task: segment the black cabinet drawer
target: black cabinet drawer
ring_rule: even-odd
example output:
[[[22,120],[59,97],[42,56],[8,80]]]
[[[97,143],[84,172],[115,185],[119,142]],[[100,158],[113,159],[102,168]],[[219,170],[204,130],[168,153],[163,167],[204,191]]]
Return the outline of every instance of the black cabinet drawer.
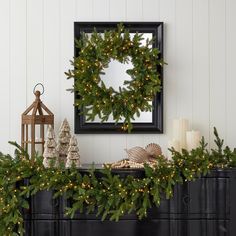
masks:
[[[164,196],[159,208],[154,207],[148,210],[148,217],[140,222],[137,218],[135,214],[128,214],[121,218],[119,222],[112,222],[108,220],[103,222],[94,214],[87,215],[77,212],[73,219],[66,217],[64,211],[67,206],[71,206],[72,202],[62,197],[53,200],[53,191],[42,191],[31,197],[29,200],[30,209],[22,211],[24,215],[24,226],[26,231],[25,235],[28,236],[104,236],[164,236],[236,236],[236,209],[235,205],[236,193],[236,170],[229,171],[215,171],[205,177],[200,178],[193,182],[186,182],[183,184],[177,184],[174,188],[174,197],[167,201]]]
[[[229,178],[200,178],[195,181],[177,185],[174,188],[174,196],[169,200],[167,200],[163,197],[159,208],[154,207],[148,211],[148,216],[153,219],[157,219],[170,217],[179,218],[186,218],[186,216],[192,218],[216,218],[223,219],[228,218],[230,209],[229,202]],[[72,205],[71,201],[62,197],[61,198],[53,199],[53,191],[42,191],[31,197],[29,201],[30,205],[30,210],[25,212],[25,219],[27,219],[27,213],[31,214],[31,218],[36,219],[67,219],[64,213],[65,208]],[[74,219],[97,219],[96,214],[90,214],[88,215],[77,212]],[[122,218],[125,219],[137,219],[136,214],[130,214]]]
[[[159,208],[154,207],[148,211],[149,213],[149,217],[153,219],[167,218],[182,219],[188,218],[189,219],[199,218],[216,219],[228,219],[230,212],[230,201],[229,196],[230,188],[229,186],[230,182],[230,178],[216,178],[207,177],[201,178],[193,182],[187,182],[183,184],[179,184],[174,187],[173,196],[170,200],[167,200],[163,197]]]
[[[25,232],[26,230],[25,236],[58,236],[59,234],[59,227],[58,227],[60,223],[56,220],[29,220],[31,221],[26,220],[25,223]]]
[[[229,178],[201,178],[193,182],[189,182],[182,185],[176,185],[174,189],[174,197],[172,202],[170,203],[175,205],[170,208],[172,210],[171,213],[179,214],[198,215],[194,217],[221,218],[228,218],[230,208],[229,203]]]
[[[29,198],[29,209],[24,209],[23,211],[24,219],[56,219],[58,218],[60,206],[59,207],[60,202],[60,198],[54,199],[53,196],[53,191],[41,191]]]
[[[176,236],[230,236],[229,220],[201,220],[197,219],[199,220],[181,220],[175,221],[175,225],[173,225],[173,230],[175,230],[179,233],[172,235]]]
[[[40,192],[39,192],[31,198],[31,205],[32,213],[35,214],[58,214],[59,208],[59,200],[58,198],[54,199],[53,196],[53,191],[42,191]]]
[[[146,220],[142,221],[130,220],[123,220],[118,222],[114,222],[106,221],[102,222],[97,220],[89,220],[91,221],[83,220],[78,221],[74,220],[68,221],[65,220],[60,223],[60,232],[64,232],[59,235],[62,236],[125,236],[230,236],[229,231],[229,222],[222,220],[165,220]]]
[[[145,220],[141,221],[133,220],[123,220],[116,222],[106,221],[102,222],[98,220],[62,220],[58,221],[44,220],[39,220],[25,221],[25,227],[26,231],[25,236],[235,236],[230,234],[229,229],[229,221],[225,220],[165,220],[161,219],[159,220]]]
[[[63,221],[62,228],[63,226],[63,232],[67,234],[61,236],[80,236],[78,235],[86,236],[153,236],[157,235],[170,236],[169,232],[171,224],[171,222],[166,220],[151,221],[123,220],[116,222],[106,221],[102,222],[98,220],[77,220],[79,221],[73,220],[68,221]]]

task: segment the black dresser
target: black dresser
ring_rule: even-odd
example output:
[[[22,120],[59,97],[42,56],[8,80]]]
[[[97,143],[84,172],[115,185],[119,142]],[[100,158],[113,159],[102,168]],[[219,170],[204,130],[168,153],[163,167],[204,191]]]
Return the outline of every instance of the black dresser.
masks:
[[[53,199],[51,191],[40,192],[30,199],[30,209],[24,212],[24,219],[26,236],[123,236],[236,236],[236,169],[230,169],[228,170],[215,170],[205,177],[199,179],[194,182],[187,182],[182,185],[176,185],[174,189],[174,197],[170,200],[163,199],[159,208],[153,208],[149,210],[147,218],[141,221],[138,220],[135,214],[130,214],[125,216],[118,222],[109,221],[109,220],[102,221],[93,214],[88,215],[77,213],[72,220],[63,214],[64,208],[70,204],[62,197],[58,199]],[[119,174],[124,176],[129,174],[141,176],[140,169],[137,173],[133,170],[120,170]]]

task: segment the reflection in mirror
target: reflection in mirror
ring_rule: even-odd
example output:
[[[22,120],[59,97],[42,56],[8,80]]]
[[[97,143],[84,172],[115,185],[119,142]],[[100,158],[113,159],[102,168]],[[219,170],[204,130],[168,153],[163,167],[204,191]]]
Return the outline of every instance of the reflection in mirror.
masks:
[[[129,69],[133,69],[133,65],[129,57],[129,62],[127,63],[120,63],[119,61],[112,59],[111,59],[109,64],[108,67],[103,70],[103,74],[100,75],[101,80],[102,80],[107,88],[111,87],[116,91],[118,92],[119,91],[119,87],[124,88],[128,87],[125,84],[124,86],[124,81],[130,81],[131,79],[131,77],[125,72]]]
[[[109,64],[108,67],[103,70],[104,74],[103,73],[100,77],[102,81],[103,81],[107,88],[112,87],[115,91],[119,91],[119,87],[124,88],[125,88],[124,81],[129,80],[127,81],[131,80],[131,77],[125,72],[129,69],[133,69],[133,65],[129,57],[129,62],[127,63],[121,63],[117,60],[111,59]],[[140,117],[135,116],[135,121],[134,119],[133,123],[151,123],[153,120],[152,111],[148,112],[142,112],[140,113]],[[142,45],[146,44],[147,38],[150,42],[153,36],[152,33],[144,33],[143,36]],[[86,121],[86,123],[100,123],[101,119],[97,116],[98,117],[95,117],[94,121]],[[111,115],[108,120],[103,123],[115,123]],[[130,32],[131,38],[136,34]],[[120,120],[121,123],[125,120]],[[88,34],[89,37],[92,34]],[[150,104],[152,103],[151,101]]]

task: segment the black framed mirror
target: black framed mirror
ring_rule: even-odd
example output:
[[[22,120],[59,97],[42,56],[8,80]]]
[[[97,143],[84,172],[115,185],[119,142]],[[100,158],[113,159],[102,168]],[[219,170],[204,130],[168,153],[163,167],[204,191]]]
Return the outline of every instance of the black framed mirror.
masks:
[[[157,94],[152,102],[153,110],[149,112],[142,112],[140,116],[135,118],[133,125],[132,133],[163,133],[163,68],[158,66],[158,73],[160,74],[162,90]],[[125,133],[121,128],[123,122],[117,124],[111,119],[109,119],[105,122],[101,123],[98,118],[93,121],[87,121],[85,116],[81,114],[80,115],[81,111],[76,107],[74,108],[75,126],[75,134],[86,133],[90,134],[97,133]],[[129,30],[130,34],[134,34],[137,32],[143,34],[144,42],[145,43],[147,39],[154,39],[152,47],[158,48],[160,52],[159,58],[163,58],[163,22],[122,22],[123,25]],[[123,81],[129,79],[124,71],[132,67],[132,64],[122,64],[116,61],[112,61],[109,63],[109,67],[106,71],[102,79],[105,84],[109,86],[115,87],[119,87]],[[80,39],[83,33],[90,35],[96,27],[97,32],[102,34],[106,30],[115,29],[120,22],[74,22],[74,33],[75,39]],[[79,54],[79,50],[74,44],[74,54],[76,58]],[[113,80],[108,80],[109,75],[113,75]],[[75,100],[78,95],[75,94]]]

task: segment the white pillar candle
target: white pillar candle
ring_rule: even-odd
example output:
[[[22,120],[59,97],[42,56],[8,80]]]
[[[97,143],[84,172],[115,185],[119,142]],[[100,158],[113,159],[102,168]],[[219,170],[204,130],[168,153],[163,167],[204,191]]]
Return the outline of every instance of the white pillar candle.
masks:
[[[179,141],[180,149],[180,150],[185,149],[186,149],[186,133],[188,129],[189,124],[187,119],[175,119],[173,122],[173,139]]]
[[[180,152],[180,144],[178,140],[172,139],[174,140],[170,140],[168,143],[168,149],[174,148],[176,151]],[[170,160],[172,156],[172,155],[171,151],[168,150],[168,154],[167,155]]]
[[[198,131],[191,130],[193,131],[187,131],[186,136],[187,150],[190,151],[193,149],[197,148],[198,146],[199,148],[201,137],[200,132]]]
[[[179,152],[180,150],[180,142],[178,140],[174,139],[170,141],[169,140],[168,148],[173,148],[177,151]]]
[[[171,149],[174,148],[176,152],[177,151],[180,152],[180,142],[178,140],[174,139],[173,140],[169,140],[168,145],[168,149]],[[168,159],[172,159],[172,152],[169,150],[168,151],[167,155]]]

